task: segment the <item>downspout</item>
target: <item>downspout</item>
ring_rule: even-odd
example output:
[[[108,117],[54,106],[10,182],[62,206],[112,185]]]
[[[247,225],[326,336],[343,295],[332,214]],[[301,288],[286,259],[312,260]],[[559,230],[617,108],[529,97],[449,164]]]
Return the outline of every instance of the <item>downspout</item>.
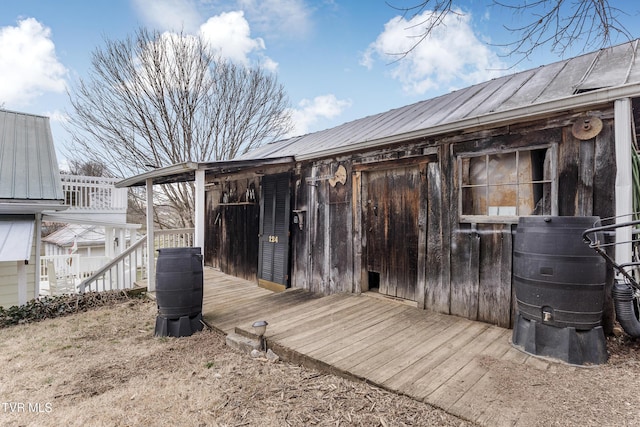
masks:
[[[633,220],[632,215],[633,210],[632,197],[632,154],[631,150],[633,141],[632,130],[632,104],[630,98],[624,98],[614,101],[615,139],[616,171],[615,193],[616,223],[628,222]],[[621,227],[616,230],[615,260],[617,264],[623,264],[631,262],[632,254],[631,242],[632,238],[632,227]]]

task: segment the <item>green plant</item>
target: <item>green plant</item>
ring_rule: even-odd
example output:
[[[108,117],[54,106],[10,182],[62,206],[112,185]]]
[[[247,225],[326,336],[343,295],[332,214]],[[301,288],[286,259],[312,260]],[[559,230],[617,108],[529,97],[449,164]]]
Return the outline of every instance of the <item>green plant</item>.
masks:
[[[118,302],[130,300],[133,298],[143,298],[143,295],[130,295],[125,291],[106,291],[104,292],[89,292],[81,294],[68,294],[52,297],[48,296],[32,300],[21,306],[12,306],[8,308],[0,307],[0,328],[14,325],[42,320],[48,318],[53,318],[84,311],[94,308]]]

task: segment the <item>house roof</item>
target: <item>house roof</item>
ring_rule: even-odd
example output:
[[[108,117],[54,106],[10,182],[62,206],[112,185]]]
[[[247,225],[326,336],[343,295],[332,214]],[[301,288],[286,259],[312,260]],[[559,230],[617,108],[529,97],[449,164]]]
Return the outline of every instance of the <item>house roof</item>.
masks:
[[[541,115],[609,102],[626,96],[640,96],[640,61],[638,57],[639,40],[630,42],[533,69],[508,75],[462,89],[431,99],[360,119],[329,129],[268,144],[239,157],[242,160],[286,156],[295,156],[297,161],[328,156],[424,137],[432,136],[481,126],[494,125],[520,118]]]
[[[253,168],[268,166],[290,164],[296,160],[292,157],[271,157],[267,159],[231,160],[212,162],[186,162],[152,170],[123,180],[115,184],[116,188],[139,186],[145,185],[146,180],[151,179],[154,184],[164,184],[195,180],[195,170],[204,170],[219,174],[226,173],[230,173]]]
[[[76,241],[78,245],[83,246],[94,244],[104,244],[105,238],[104,228],[93,225],[75,224],[68,224],[63,227],[55,231],[47,236],[42,238],[42,241],[60,246],[71,246]]]
[[[14,213],[17,209],[20,213],[37,212],[46,209],[53,209],[60,208],[64,201],[64,197],[54,145],[48,117],[3,110],[0,109],[0,213],[8,211],[10,207]]]
[[[228,161],[204,163],[187,162],[147,172],[116,183],[117,188],[144,185],[146,179],[152,179],[154,184],[193,180],[195,170],[202,169],[224,173],[260,166],[289,163],[336,155],[455,132],[462,132],[483,127],[498,126],[526,119],[533,119],[564,111],[581,110],[603,105],[625,97],[640,97],[640,76],[639,39],[526,71],[511,74],[430,99],[349,122],[333,128],[270,143]]]

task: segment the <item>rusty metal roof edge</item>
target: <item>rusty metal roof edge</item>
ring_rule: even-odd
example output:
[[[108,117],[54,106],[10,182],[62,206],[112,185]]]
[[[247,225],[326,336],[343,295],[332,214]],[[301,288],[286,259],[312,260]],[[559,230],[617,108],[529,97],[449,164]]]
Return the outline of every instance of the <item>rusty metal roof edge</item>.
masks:
[[[614,101],[618,99],[636,96],[640,96],[640,83],[619,86],[591,91],[566,98],[562,98],[491,113],[401,134],[393,135],[352,144],[348,146],[336,147],[326,150],[313,152],[296,156],[296,160],[302,161],[344,154],[350,152],[379,147],[386,144],[399,143],[418,138],[430,137],[480,126],[497,125],[519,118],[533,119],[537,116],[600,104]]]

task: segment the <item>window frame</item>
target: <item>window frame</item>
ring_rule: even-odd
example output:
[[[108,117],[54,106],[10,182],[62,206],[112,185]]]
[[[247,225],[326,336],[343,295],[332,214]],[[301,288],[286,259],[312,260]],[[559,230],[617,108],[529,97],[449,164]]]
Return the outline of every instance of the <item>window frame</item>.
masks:
[[[550,155],[550,173],[551,179],[542,181],[551,183],[551,216],[558,216],[558,143],[547,143],[537,145],[509,148],[502,147],[498,149],[485,150],[474,152],[462,152],[456,154],[457,178],[457,187],[458,219],[460,223],[485,223],[508,224],[517,224],[521,216],[530,216],[528,215],[463,215],[463,189],[473,187],[469,185],[463,185],[463,159],[478,158],[483,156],[486,160],[490,155],[501,154],[506,154],[518,152],[528,152],[538,150],[546,149]],[[490,186],[487,181],[486,185],[488,189]],[[520,185],[519,181],[513,184]]]

